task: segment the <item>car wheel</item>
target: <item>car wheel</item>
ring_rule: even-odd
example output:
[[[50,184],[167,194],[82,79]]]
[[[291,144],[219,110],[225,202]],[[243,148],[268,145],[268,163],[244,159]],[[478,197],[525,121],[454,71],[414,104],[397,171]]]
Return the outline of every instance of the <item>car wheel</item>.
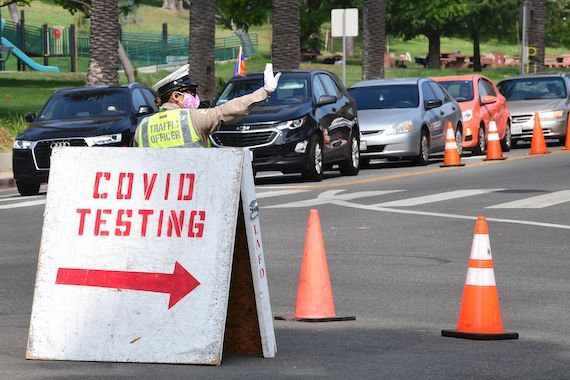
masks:
[[[16,181],[16,184],[18,192],[23,196],[31,196],[36,195],[39,193],[40,183],[28,182],[24,182]]]
[[[519,141],[517,140],[511,139],[511,149],[513,149],[517,147]]]
[[[320,140],[320,136],[315,134],[311,139],[310,144],[309,151],[307,157],[306,168],[302,175],[309,180],[320,181],[323,176],[323,166],[324,168],[323,159],[322,144]]]
[[[363,168],[368,168],[370,165],[371,158],[362,158],[361,156],[360,161],[360,167]]]
[[[566,136],[562,136],[564,137],[561,137],[557,140],[559,140],[560,145],[565,146],[566,140]]]
[[[456,144],[458,148],[459,155],[462,156],[463,154],[463,150],[462,141],[463,139],[461,127],[458,127],[455,134],[456,140]]]
[[[413,161],[418,165],[427,165],[429,158],[429,145],[428,134],[424,131],[422,131],[420,139],[419,151],[418,155],[414,157]]]
[[[353,136],[351,140],[351,145],[350,156],[339,164],[340,173],[345,176],[357,175],[359,171],[360,167],[360,157],[359,142],[357,137]]]
[[[474,150],[474,153],[478,155],[485,154],[486,150],[486,142],[485,129],[484,125],[479,126],[478,136],[478,140],[477,145]]]
[[[501,145],[502,151],[506,152],[510,151],[513,145],[512,137],[511,132],[510,122],[507,122],[506,130],[505,131],[505,135],[502,141],[501,140]]]

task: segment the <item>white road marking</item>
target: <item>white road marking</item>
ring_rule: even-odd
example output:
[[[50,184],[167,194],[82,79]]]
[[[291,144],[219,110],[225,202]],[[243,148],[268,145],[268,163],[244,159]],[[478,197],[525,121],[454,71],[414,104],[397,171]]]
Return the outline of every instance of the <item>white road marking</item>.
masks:
[[[499,191],[504,189],[466,189],[464,190],[458,190],[440,193],[394,201],[381,203],[380,203],[375,206],[388,207],[405,207],[414,206],[437,202],[445,201],[453,199],[463,198],[483,194]]]
[[[280,189],[301,189],[304,187],[302,186],[296,185],[292,185],[274,186],[270,186],[258,185],[257,187],[256,185],[256,190],[270,189],[274,190],[275,189],[279,190]]]
[[[256,198],[259,199],[273,197],[286,195],[297,194],[309,191],[310,190],[275,190],[277,191],[257,192],[256,193]]]
[[[538,209],[551,206],[570,201],[570,190],[564,190],[551,193],[523,199],[511,202],[499,204],[487,207],[493,209],[518,209],[522,208],[529,209]]]
[[[0,210],[5,209],[10,209],[17,208],[28,207],[45,204],[47,200],[43,199],[41,200],[31,201],[15,203],[11,204],[4,205],[0,205]]]
[[[310,207],[330,203],[334,203],[334,201],[345,201],[368,197],[373,197],[403,191],[405,190],[389,190],[369,191],[365,191],[343,194],[337,194],[346,190],[342,189],[326,190],[319,194],[316,199],[312,199],[271,206],[267,206],[263,208],[295,208]]]
[[[18,195],[14,196],[3,198],[0,197],[0,202],[17,201],[30,199],[34,199],[40,197],[44,197],[44,195],[30,196],[26,197],[22,197]]]

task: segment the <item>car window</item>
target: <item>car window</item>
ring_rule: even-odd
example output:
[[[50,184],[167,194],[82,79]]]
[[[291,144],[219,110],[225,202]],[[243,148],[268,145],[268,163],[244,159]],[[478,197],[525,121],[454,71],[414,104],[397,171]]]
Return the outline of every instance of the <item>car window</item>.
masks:
[[[142,89],[141,89],[146,99],[148,104],[151,106],[154,111],[157,111],[158,109],[156,105],[156,96],[148,89],[144,88]]]
[[[133,111],[137,112],[141,106],[148,106],[147,102],[144,97],[140,89],[136,88],[132,90],[132,99]]]
[[[559,77],[540,77],[536,78],[522,78],[505,80],[499,83],[499,90],[504,97],[509,101],[522,100],[547,99],[563,99],[567,97],[567,91],[563,79]]]
[[[326,95],[326,92],[322,83],[318,76],[314,76],[313,81],[313,91],[314,97],[317,101],[319,100],[321,96]]]
[[[409,84],[405,85],[388,85],[376,86],[356,87],[349,89],[349,92],[356,102],[357,110],[376,109],[411,108],[417,108],[419,104],[418,87],[414,84]]]
[[[473,84],[471,80],[464,80],[460,81],[451,81],[439,82],[456,101],[461,102],[469,101],[473,100]]]
[[[265,101],[259,104],[260,107],[271,106],[292,105],[305,103],[309,100],[308,85],[308,81],[306,77],[282,75],[278,83],[278,87],[271,96]],[[231,81],[226,87],[218,99],[215,105],[221,105],[234,98],[252,93],[263,86],[263,78],[253,78],[251,79]]]
[[[450,100],[449,98],[444,92],[438,84],[434,82],[428,82],[428,84],[432,90],[435,95],[436,99],[440,100],[444,103]]]
[[[497,96],[496,92],[493,85],[488,81],[484,79],[482,79],[483,84],[485,87],[488,95]]]
[[[437,98],[433,92],[433,91],[429,85],[429,82],[424,82],[423,84],[422,82],[421,88],[423,96],[424,101],[426,101],[437,100]]]
[[[484,96],[489,95],[485,86],[482,79],[481,78],[478,82],[478,87],[479,97],[481,98]]]
[[[39,120],[50,120],[80,118],[86,117],[117,116],[127,113],[128,103],[128,91],[124,90],[114,90],[110,91],[82,91],[56,94],[50,98],[38,117]]]
[[[331,77],[325,74],[320,74],[318,75],[322,82],[324,86],[327,95],[333,96],[339,99],[340,95],[340,94],[338,89]]]

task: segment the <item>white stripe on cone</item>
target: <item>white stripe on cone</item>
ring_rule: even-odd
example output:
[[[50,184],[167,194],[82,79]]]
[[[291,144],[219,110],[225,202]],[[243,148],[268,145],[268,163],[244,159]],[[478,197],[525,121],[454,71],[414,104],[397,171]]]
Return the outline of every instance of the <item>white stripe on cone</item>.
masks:
[[[470,259],[479,260],[492,260],[492,254],[490,244],[489,235],[485,234],[474,234],[473,238],[472,247],[470,255]]]
[[[458,149],[458,147],[455,139],[454,132],[452,128],[448,128],[447,130],[447,134],[446,139],[445,149]]]
[[[468,268],[465,285],[484,286],[496,286],[494,272],[494,268]]]
[[[495,121],[491,120],[489,123],[489,132],[488,141],[499,141],[498,129]]]

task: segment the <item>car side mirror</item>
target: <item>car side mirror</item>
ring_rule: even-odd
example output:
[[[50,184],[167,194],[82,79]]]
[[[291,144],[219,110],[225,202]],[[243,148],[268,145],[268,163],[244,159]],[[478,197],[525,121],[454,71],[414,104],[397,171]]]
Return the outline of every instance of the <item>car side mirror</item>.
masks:
[[[36,118],[36,113],[32,113],[34,112],[26,114],[24,118],[26,122],[30,123],[34,121]]]
[[[327,95],[322,95],[318,100],[316,104],[318,107],[334,103],[337,101],[337,98],[333,96]]]
[[[153,113],[153,109],[151,107],[147,106],[140,106],[137,112],[136,113],[137,116],[147,115]]]
[[[490,104],[497,102],[497,100],[498,100],[496,96],[488,95],[486,95],[481,98],[481,102],[483,105]]]
[[[443,105],[443,101],[439,99],[435,100],[428,100],[424,102],[425,109],[428,110],[435,108],[441,107]]]

